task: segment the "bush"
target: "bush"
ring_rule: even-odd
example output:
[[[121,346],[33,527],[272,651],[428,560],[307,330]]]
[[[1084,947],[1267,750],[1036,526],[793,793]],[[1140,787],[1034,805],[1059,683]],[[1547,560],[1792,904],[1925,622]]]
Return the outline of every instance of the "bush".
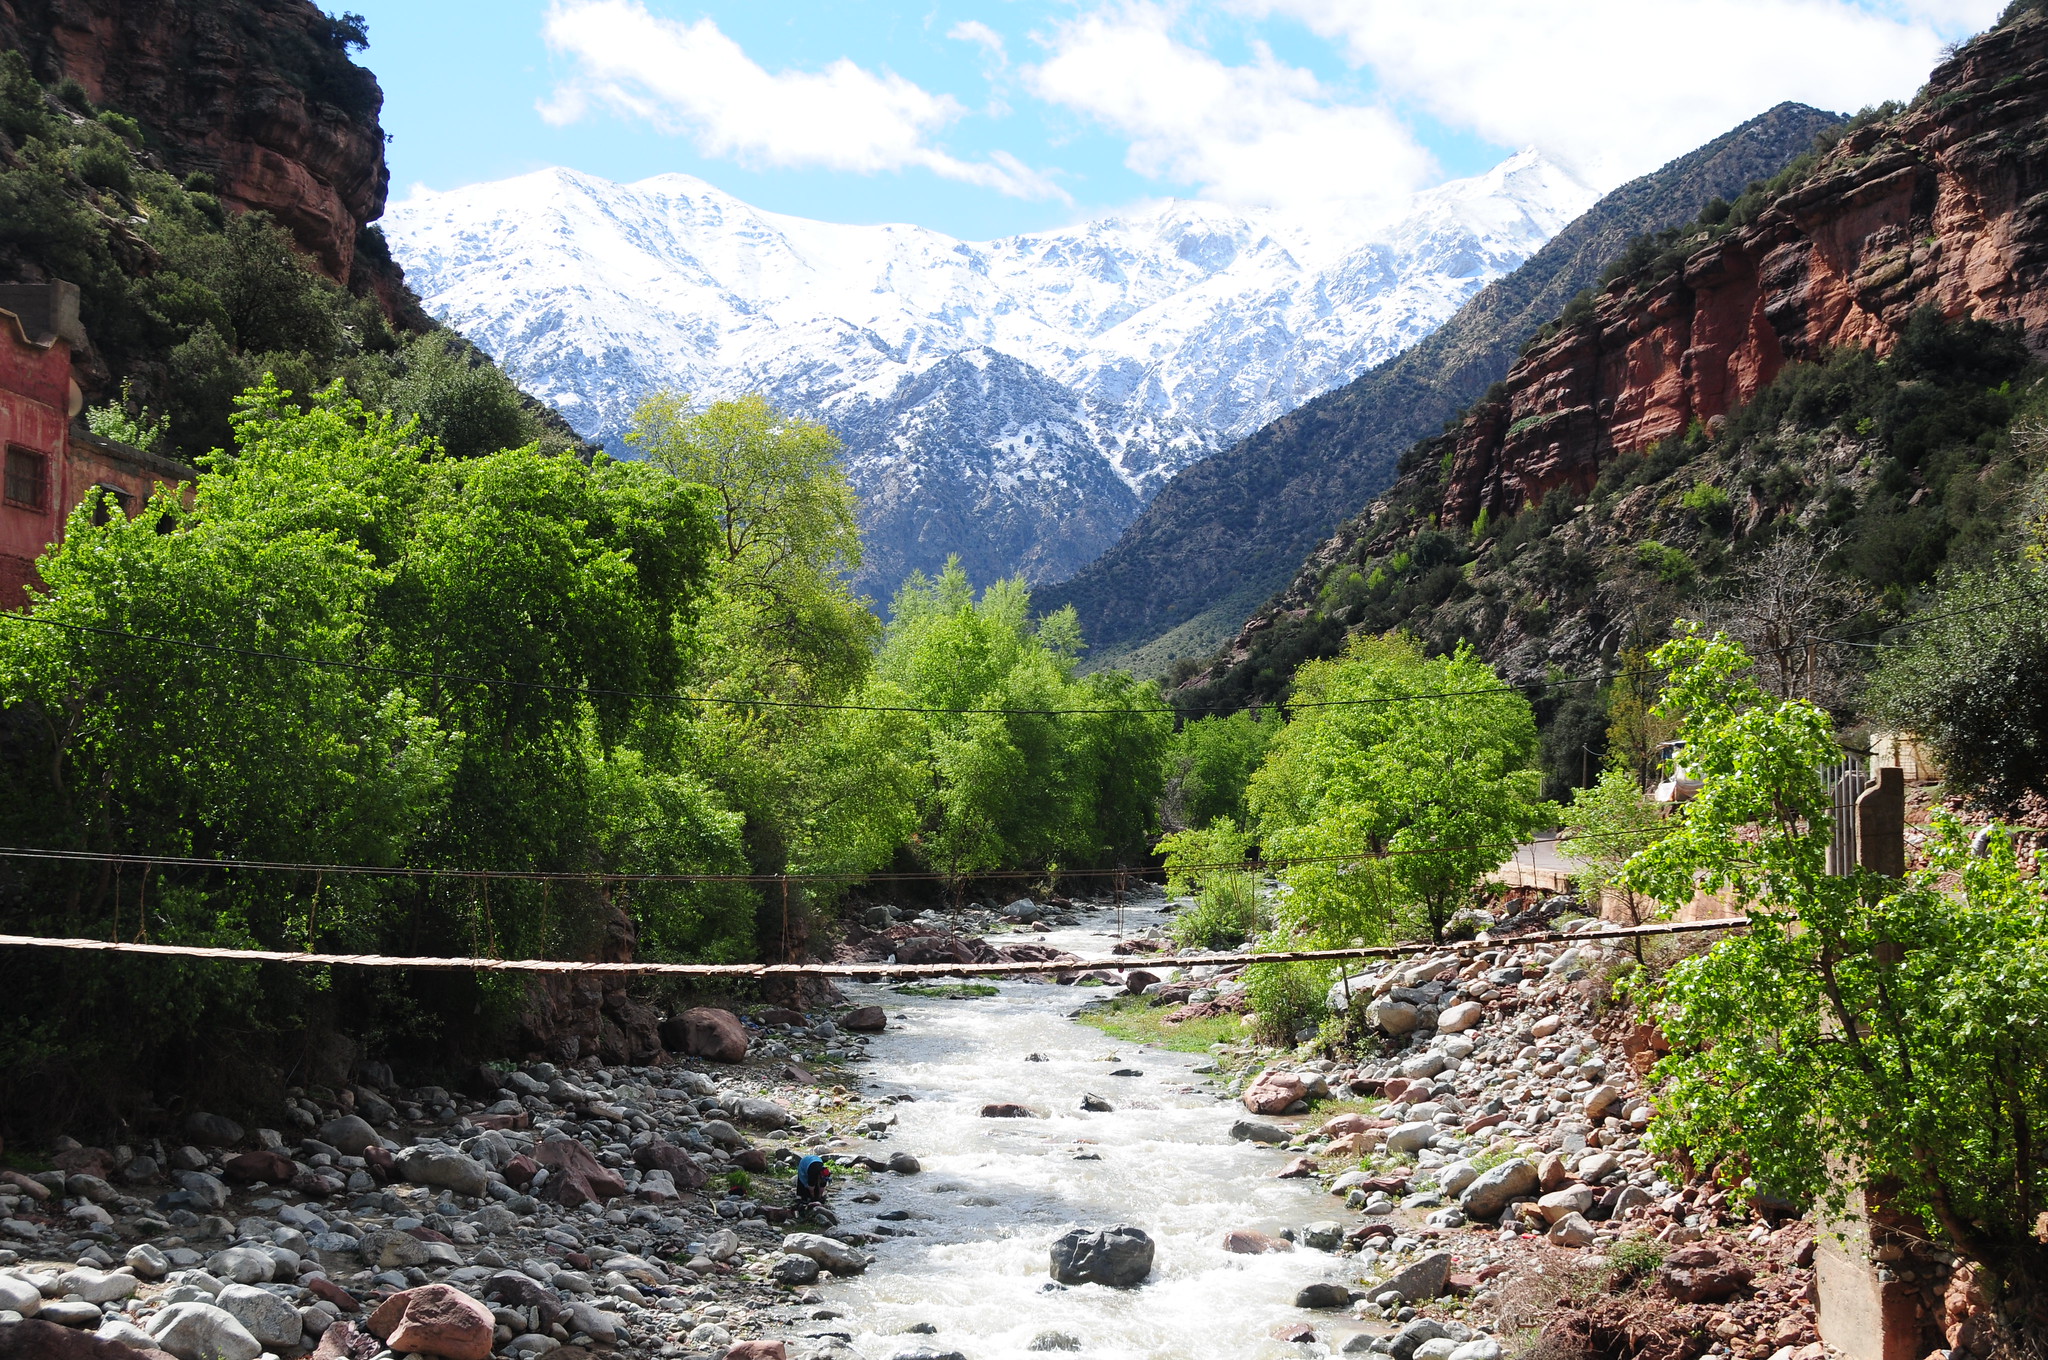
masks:
[[[1329,965],[1305,962],[1252,964],[1246,971],[1246,994],[1255,1014],[1257,1036],[1266,1042],[1291,1046],[1303,1032],[1316,1029],[1328,1015],[1327,990],[1333,978]],[[1268,936],[1259,945],[1264,950],[1292,949],[1298,942],[1284,936]]]
[[[1224,873],[1211,875],[1203,884],[1194,906],[1180,913],[1172,923],[1170,934],[1175,944],[1184,948],[1221,948],[1242,943],[1256,933],[1261,923],[1256,879],[1250,873]]]

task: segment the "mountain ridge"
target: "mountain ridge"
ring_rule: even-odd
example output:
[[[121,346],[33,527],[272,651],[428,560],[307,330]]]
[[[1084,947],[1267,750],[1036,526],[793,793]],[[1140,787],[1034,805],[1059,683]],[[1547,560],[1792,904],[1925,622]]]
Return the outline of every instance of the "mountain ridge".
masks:
[[[1324,393],[1180,474],[1154,498],[1109,551],[1071,578],[1039,592],[1045,608],[1075,605],[1099,663],[1135,661],[1154,674],[1208,653],[1286,582],[1319,542],[1393,480],[1396,459],[1417,439],[1435,430],[1504,377],[1522,342],[1641,232],[1688,220],[1709,198],[1738,194],[1752,180],[1767,178],[1842,116],[1788,102],[1778,105],[1674,161],[1607,194],[1514,271],[1488,285],[1433,334],[1339,389]],[[1179,628],[1178,658],[1144,648]]]
[[[427,307],[494,355],[528,387],[617,451],[637,400],[662,385],[713,398],[754,389],[845,434],[856,488],[877,505],[863,520],[873,550],[861,584],[884,595],[901,580],[881,573],[935,568],[956,551],[982,579],[1021,570],[1040,582],[1078,570],[1182,466],[1422,337],[1488,280],[1516,265],[1589,202],[1592,193],[1534,153],[1520,153],[1484,175],[1430,189],[1373,239],[1353,239],[1265,214],[1176,199],[1061,229],[973,244],[907,225],[845,226],[766,212],[686,175],[666,175],[624,186],[559,168],[395,204],[384,225]],[[1052,494],[1101,483],[1099,476],[1014,478],[1024,429],[994,429],[987,416],[1009,406],[1065,427],[1059,460],[1098,459],[1126,487],[1078,516]],[[988,371],[1020,388],[969,411],[966,385],[952,389],[959,430],[944,430],[914,384],[939,361],[972,349],[1003,353],[1021,364]],[[944,542],[904,519],[888,488],[914,480],[949,507]]]

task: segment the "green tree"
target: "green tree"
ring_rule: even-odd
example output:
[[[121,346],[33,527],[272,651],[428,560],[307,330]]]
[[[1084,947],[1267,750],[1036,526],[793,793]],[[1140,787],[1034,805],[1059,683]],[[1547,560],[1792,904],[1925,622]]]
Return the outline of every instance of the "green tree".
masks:
[[[1660,777],[1660,746],[1672,738],[1673,725],[1656,712],[1657,681],[1647,657],[1640,651],[1626,650],[1618,658],[1618,672],[1609,692],[1607,742],[1610,761],[1629,772],[1642,792],[1652,789]]]
[[[1540,798],[1536,727],[1530,706],[1465,646],[1449,657],[1426,657],[1412,638],[1354,636],[1341,657],[1306,664],[1297,675],[1291,715],[1251,783],[1250,802],[1267,857],[1308,861],[1288,867],[1283,922],[1330,945],[1383,940],[1398,925],[1440,940],[1453,914],[1470,902],[1479,882],[1557,811]]]
[[[1949,780],[2009,806],[2028,793],[2048,793],[2048,577],[2037,563],[2022,562],[1956,579],[1927,609],[1927,621],[1911,629],[1904,644],[1885,650],[1871,689],[1874,707],[1889,722],[1930,742]]]
[[[1168,744],[1165,759],[1165,787],[1161,807],[1161,823],[1173,830],[1207,826],[1221,817],[1242,825],[1250,819],[1245,794],[1252,774],[1261,763],[1279,725],[1270,715],[1246,711],[1200,718],[1185,723]]]
[[[1660,839],[1670,828],[1663,809],[1646,797],[1633,774],[1620,769],[1608,768],[1594,787],[1581,790],[1565,813],[1560,851],[1577,866],[1578,885],[1603,909],[1610,904],[1618,908],[1630,925],[1643,925],[1653,918],[1656,903],[1623,880],[1622,871],[1634,856]],[[1643,951],[1640,937],[1635,941],[1639,960]]]
[[[2036,1234],[2045,1199],[2039,1130],[2048,1108],[2048,913],[2038,880],[2023,878],[2009,836],[1993,835],[1983,856],[1972,855],[1970,831],[1948,814],[1938,818],[1925,869],[1901,880],[1825,873],[1830,799],[1818,769],[1837,755],[1827,716],[1807,701],[1772,698],[1748,679],[1752,659],[1735,643],[1692,635],[1661,648],[1656,659],[1674,672],[1661,707],[1677,721],[1703,785],[1674,832],[1640,855],[1623,876],[1667,903],[1689,900],[1696,885],[1727,894],[1750,915],[1751,928],[1672,968],[1651,1003],[1672,1050],[1651,1074],[1660,1089],[1652,1142],[1775,1195],[1823,1198],[1839,1209],[1860,1184],[1885,1184],[1893,1207],[1917,1214],[1954,1250],[1989,1273],[2023,1353],[2039,1354],[2048,1339],[2035,1304],[2048,1284],[2048,1249]]]
[[[950,561],[937,579],[915,573],[897,594],[877,670],[885,692],[940,711],[919,715],[923,789],[919,796],[918,853],[927,863],[957,876],[1010,867],[1109,863],[1142,855],[1156,816],[1163,750],[1172,728],[1170,716],[1154,691],[1119,674],[1076,675],[1078,633],[1069,610],[1032,623],[1029,592],[1021,580],[996,582],[977,597],[958,561]]]

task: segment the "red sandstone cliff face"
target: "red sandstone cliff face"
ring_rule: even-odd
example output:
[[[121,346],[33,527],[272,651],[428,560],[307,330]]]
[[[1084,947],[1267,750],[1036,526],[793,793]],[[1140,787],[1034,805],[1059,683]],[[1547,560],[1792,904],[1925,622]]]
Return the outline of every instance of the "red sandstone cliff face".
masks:
[[[2033,347],[2048,350],[2048,18],[2034,14],[1978,40],[1935,71],[1925,94],[1906,114],[1852,133],[1829,152],[1816,172],[1748,223],[1695,253],[1678,273],[1645,288],[1620,283],[1596,300],[1593,315],[1525,355],[1508,374],[1505,399],[1474,408],[1454,435],[1454,455],[1441,506],[1442,521],[1470,524],[1482,510],[1510,512],[1563,484],[1589,491],[1606,460],[1643,450],[1695,421],[1710,423],[1744,402],[1792,360],[1817,358],[1835,346],[1868,346],[1885,353],[1914,310],[1931,304],[1947,316],[2021,322]]]
[[[166,162],[180,173],[205,171],[230,207],[266,210],[286,226],[323,272],[358,291],[376,291],[389,305],[402,287],[396,266],[381,258],[357,259],[358,235],[383,212],[389,178],[378,117],[382,96],[372,75],[350,61],[332,21],[308,0],[0,0],[0,46],[24,51],[40,79],[75,78],[96,103],[133,116],[148,129]]]

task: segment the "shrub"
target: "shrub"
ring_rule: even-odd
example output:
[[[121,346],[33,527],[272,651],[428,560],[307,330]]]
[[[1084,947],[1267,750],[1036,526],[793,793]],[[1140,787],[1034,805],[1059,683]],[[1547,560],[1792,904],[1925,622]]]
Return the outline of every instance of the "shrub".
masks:
[[[1328,1015],[1327,989],[1333,979],[1328,965],[1304,962],[1252,964],[1246,971],[1246,994],[1256,1016],[1256,1031],[1262,1040],[1278,1044],[1293,1044],[1300,1033],[1317,1028]],[[1298,943],[1285,935],[1268,936],[1260,942],[1263,949],[1276,950],[1292,948]]]
[[[1223,873],[1210,876],[1203,884],[1194,906],[1180,913],[1173,922],[1170,933],[1175,944],[1185,948],[1220,948],[1241,943],[1255,934],[1261,923],[1256,879],[1249,873]]]

